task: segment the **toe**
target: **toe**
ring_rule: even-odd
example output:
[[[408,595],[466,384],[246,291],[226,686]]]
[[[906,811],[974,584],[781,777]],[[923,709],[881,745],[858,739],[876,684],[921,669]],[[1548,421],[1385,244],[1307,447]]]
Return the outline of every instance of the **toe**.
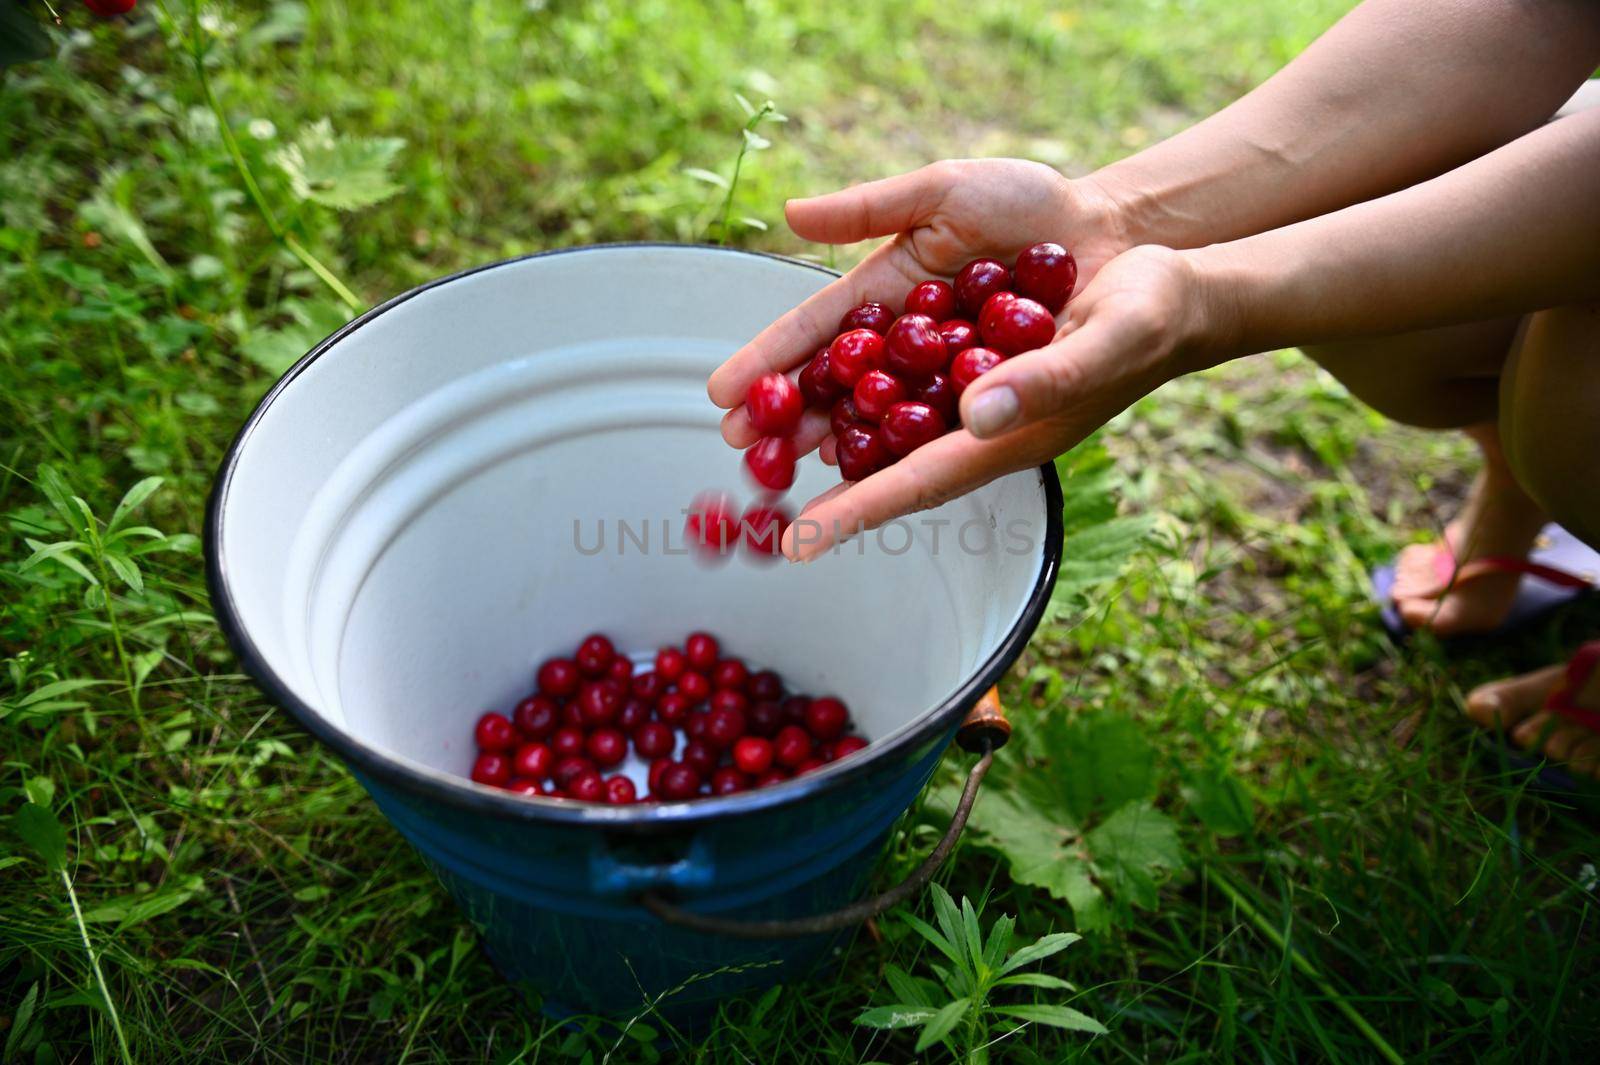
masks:
[[[1542,708],[1550,692],[1562,678],[1564,667],[1557,665],[1515,677],[1487,683],[1473,690],[1466,698],[1466,713],[1479,725],[1486,728],[1511,729],[1524,722]]]
[[[1527,716],[1511,728],[1509,735],[1514,743],[1525,750],[1543,751],[1545,745],[1555,737],[1561,720],[1558,716],[1546,711],[1540,710]]]
[[[1415,544],[1402,549],[1396,558],[1393,594],[1395,599],[1408,599],[1436,595],[1440,588],[1436,559],[1440,547],[1436,544]]]

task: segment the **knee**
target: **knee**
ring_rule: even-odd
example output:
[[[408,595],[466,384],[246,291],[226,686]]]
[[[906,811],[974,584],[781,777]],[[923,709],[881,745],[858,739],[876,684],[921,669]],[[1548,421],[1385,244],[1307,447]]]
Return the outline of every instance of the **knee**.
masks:
[[[1396,422],[1427,429],[1453,429],[1493,419],[1497,385],[1492,377],[1453,377],[1440,365],[1441,361],[1401,349],[1394,338],[1374,338],[1304,347],[1303,352],[1342,383],[1356,398]]]
[[[1577,305],[1550,309],[1533,315],[1506,363],[1499,396],[1500,436],[1509,465],[1526,491],[1557,521],[1587,542],[1600,545],[1600,409],[1600,305]]]

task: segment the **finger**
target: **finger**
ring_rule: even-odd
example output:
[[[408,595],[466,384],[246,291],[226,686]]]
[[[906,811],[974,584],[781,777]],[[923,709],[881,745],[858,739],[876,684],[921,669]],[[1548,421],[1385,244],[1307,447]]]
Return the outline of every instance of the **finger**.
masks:
[[[867,183],[821,196],[789,200],[785,208],[786,219],[792,231],[804,239],[829,244],[852,243],[871,238],[887,236],[912,229],[926,221],[938,207],[950,188],[953,180],[949,166],[936,163],[905,174]]]
[[[822,555],[831,545],[875,528],[894,518],[935,507],[1001,476],[1038,464],[1041,446],[1045,455],[1055,453],[1042,431],[1018,433],[1002,443],[981,441],[960,430],[947,434],[852,486],[838,486],[807,504],[796,521],[797,526],[803,518],[807,524],[785,534],[781,550],[793,561],[808,561]]]
[[[961,421],[976,438],[991,439],[1047,417],[1058,414],[1074,403],[1089,400],[1124,377],[1119,367],[1144,355],[1126,328],[1091,321],[1073,331],[1061,334],[1048,346],[1007,359],[968,386],[960,400]]]
[[[922,278],[922,271],[903,242],[895,239],[875,249],[855,269],[833,282],[772,323],[713,372],[706,388],[712,401],[722,408],[732,408],[743,402],[750,384],[766,372],[787,372],[805,363],[836,336],[840,320],[848,310],[873,299],[898,308],[905,292]]]
[[[831,432],[830,415],[824,411],[809,409],[803,413],[799,426],[793,436],[798,456],[804,456],[817,447]],[[741,449],[751,446],[763,435],[751,424],[746,407],[740,406],[724,415],[721,426],[724,439],[732,447]]]
[[[837,438],[831,434],[823,439],[818,448],[818,456],[827,466],[837,466]]]

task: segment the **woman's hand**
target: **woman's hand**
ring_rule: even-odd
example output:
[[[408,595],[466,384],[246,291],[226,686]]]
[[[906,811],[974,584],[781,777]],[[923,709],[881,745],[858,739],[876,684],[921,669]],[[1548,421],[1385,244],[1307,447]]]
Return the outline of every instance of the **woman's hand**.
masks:
[[[1099,269],[1127,246],[1113,201],[1089,181],[1070,181],[1046,165],[1020,160],[941,161],[912,172],[818,197],[791,201],[785,209],[790,227],[798,236],[818,242],[840,244],[887,236],[894,237],[871,252],[860,265],[772,324],[713,373],[707,389],[714,403],[730,410],[723,423],[724,438],[734,447],[745,448],[758,438],[741,405],[749,385],[764,372],[787,372],[803,363],[834,338],[842,314],[865,301],[878,300],[898,308],[911,287],[928,278],[953,276],[967,261],[988,255],[1010,263],[1023,247],[1047,239],[1068,246],[1078,263],[1078,288],[1087,286]],[[817,446],[829,433],[826,413],[809,411],[795,441],[802,455]]]
[[[1051,461],[1135,401],[1169,379],[1215,361],[1229,331],[1227,307],[1213,296],[1184,253],[1143,245],[1109,261],[1069,303],[1055,340],[1049,346],[1007,360],[970,385],[960,401],[963,427],[933,441],[856,484],[838,486],[809,503],[783,539],[783,550],[790,559],[804,561],[822,555],[833,543],[909,513],[934,507],[1002,476]]]

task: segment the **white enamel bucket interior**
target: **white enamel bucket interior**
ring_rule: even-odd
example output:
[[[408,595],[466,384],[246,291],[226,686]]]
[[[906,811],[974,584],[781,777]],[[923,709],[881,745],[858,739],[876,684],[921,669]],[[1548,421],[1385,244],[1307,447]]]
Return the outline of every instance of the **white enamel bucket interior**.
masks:
[[[764,325],[830,281],[830,272],[765,255],[691,246],[637,245],[574,249],[498,264],[436,283],[395,301],[331,338],[287,376],[241,435],[214,500],[213,563],[232,625],[247,645],[251,669],[329,733],[440,785],[485,791],[464,779],[473,758],[472,721],[488,708],[508,712],[531,688],[535,666],[597,630],[640,659],[700,628],[720,635],[728,653],[779,671],[793,689],[842,696],[864,735],[878,742],[906,735],[975,677],[1042,594],[1049,506],[1040,471],[1023,471],[804,566],[736,559],[713,567],[683,549],[683,507],[701,490],[722,489],[750,502],[739,454],[723,443],[704,385],[710,371]],[[800,502],[836,483],[837,472],[809,456],[790,498]]]

